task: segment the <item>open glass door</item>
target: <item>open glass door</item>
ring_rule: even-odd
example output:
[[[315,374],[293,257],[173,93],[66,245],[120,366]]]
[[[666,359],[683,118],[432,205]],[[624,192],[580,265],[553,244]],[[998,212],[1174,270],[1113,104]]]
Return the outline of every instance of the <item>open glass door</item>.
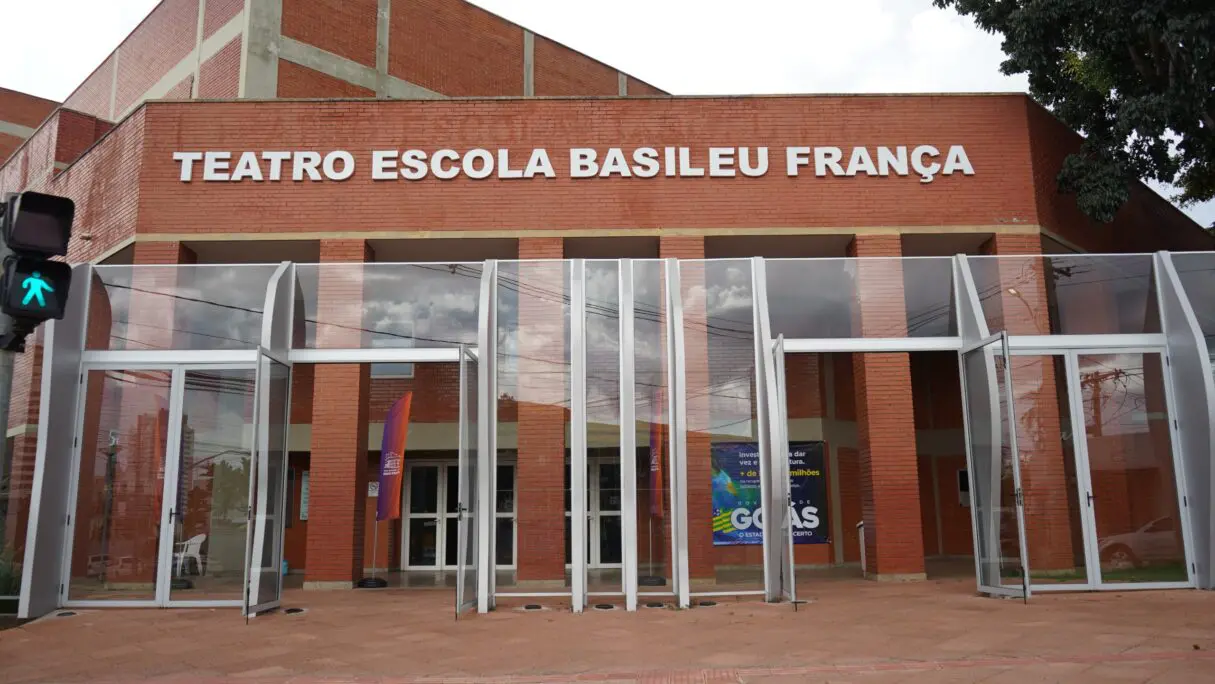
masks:
[[[1021,484],[1013,409],[1014,403],[1011,384],[1007,337],[1002,331],[963,349],[960,355],[967,431],[969,485],[975,546],[976,572],[979,592],[995,596],[1028,597],[1028,572]]]
[[[478,428],[477,424],[478,386],[477,359],[469,348],[461,346],[460,361],[459,435],[458,466],[458,496],[459,500],[457,524],[458,550],[456,593],[455,607],[457,616],[474,607],[477,603],[478,563],[477,517],[479,510],[477,497]]]
[[[779,540],[781,547],[780,591],[782,599],[796,604],[795,549],[793,535],[793,504],[789,463],[789,453],[784,341],[782,334],[774,341],[771,361],[775,376],[775,386],[769,395],[775,399],[771,415],[774,427],[773,453],[777,456],[775,462],[781,465],[775,475],[780,487],[777,493],[782,502],[781,526]]]
[[[259,354],[254,401],[254,455],[249,488],[249,528],[244,615],[255,615],[278,607],[281,601],[282,585],[282,554],[288,445],[287,440],[291,375],[290,366],[283,360],[278,360],[262,348]]]

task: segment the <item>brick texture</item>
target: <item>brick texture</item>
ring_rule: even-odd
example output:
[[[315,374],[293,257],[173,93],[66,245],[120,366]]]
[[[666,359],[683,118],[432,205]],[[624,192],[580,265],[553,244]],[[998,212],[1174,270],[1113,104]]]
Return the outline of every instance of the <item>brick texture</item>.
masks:
[[[237,98],[239,93],[241,50],[242,39],[238,36],[228,43],[209,59],[201,65],[199,73],[199,85],[198,98]]]
[[[32,128],[36,128],[58,107],[60,103],[0,87],[0,120]]]
[[[853,355],[853,374],[858,429],[862,503],[864,516],[867,572],[879,576],[921,576],[924,572],[924,552],[918,484],[910,360],[908,353],[858,353]],[[853,321],[863,334],[870,325],[888,326],[890,319],[905,320],[905,306],[901,292],[901,276],[893,278],[885,264],[870,277],[868,264],[862,260],[858,265],[858,291],[867,293],[860,307],[860,321]],[[902,253],[898,236],[857,236],[852,245],[849,255],[859,257],[897,257]]]
[[[111,118],[110,104],[116,58],[115,54],[111,54],[73,92],[64,103],[65,107],[106,119]]]
[[[116,106],[116,117],[136,103],[165,74],[194,50],[197,34],[198,0],[163,0],[127,38],[119,48]]]
[[[619,83],[617,70],[541,36],[536,36],[534,40],[534,95],[541,96],[597,95],[608,96],[618,95]]]
[[[205,6],[203,39],[204,41],[244,10],[244,0],[206,0]]]
[[[280,59],[278,81],[278,98],[326,98],[355,97],[370,98],[375,96],[374,91],[332,77],[317,71]]]
[[[389,74],[448,96],[523,95],[523,29],[462,0],[397,0],[392,3],[390,29]],[[370,41],[374,47],[374,32]]]
[[[377,0],[282,0],[282,35],[306,43],[366,66],[376,67],[376,46]]]

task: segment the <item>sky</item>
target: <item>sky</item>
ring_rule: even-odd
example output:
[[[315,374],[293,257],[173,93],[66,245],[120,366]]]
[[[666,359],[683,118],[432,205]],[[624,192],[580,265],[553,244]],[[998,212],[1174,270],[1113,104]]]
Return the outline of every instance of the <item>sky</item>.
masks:
[[[938,10],[927,0],[747,0],[741,13],[737,0],[474,0],[471,2],[678,95],[711,94],[911,92],[1025,92],[1026,77],[1001,75],[1000,37],[986,34],[951,10]],[[62,102],[159,1],[155,0],[0,0],[0,12],[7,28],[0,44],[0,85]],[[1215,222],[1215,201],[1186,209],[1191,216],[1207,227]],[[73,46],[70,52],[50,46]]]

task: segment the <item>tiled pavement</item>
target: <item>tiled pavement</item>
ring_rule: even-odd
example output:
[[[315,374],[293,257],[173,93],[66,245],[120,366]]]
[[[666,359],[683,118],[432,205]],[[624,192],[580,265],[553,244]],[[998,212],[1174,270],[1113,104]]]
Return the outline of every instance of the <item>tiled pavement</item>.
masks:
[[[647,608],[634,615],[614,610],[576,615],[557,609],[535,613],[506,608],[489,615],[453,620],[450,590],[407,590],[336,592],[289,591],[284,604],[308,609],[300,615],[275,614],[246,622],[233,610],[88,610],[71,617],[51,617],[0,633],[0,682],[146,681],[169,682],[255,681],[276,682],[668,682],[862,682],[874,684],[921,682],[1215,682],[1215,593],[1190,591],[1035,596],[1029,603],[974,597],[972,581],[950,580],[909,584],[833,581],[806,588],[812,601],[795,611],[789,606],[735,601],[687,611]]]

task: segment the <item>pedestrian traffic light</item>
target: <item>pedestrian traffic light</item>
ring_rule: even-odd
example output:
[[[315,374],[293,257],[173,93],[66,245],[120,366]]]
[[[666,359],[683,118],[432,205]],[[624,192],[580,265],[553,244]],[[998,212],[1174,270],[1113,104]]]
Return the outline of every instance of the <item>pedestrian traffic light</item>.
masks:
[[[3,272],[0,276],[0,312],[10,317],[8,329],[0,338],[0,350],[21,351],[24,345],[24,338],[45,320],[63,318],[71,283],[71,267],[63,262],[51,261],[51,257],[66,256],[74,217],[74,203],[67,198],[29,191],[10,195],[0,206],[0,237],[3,241]]]

